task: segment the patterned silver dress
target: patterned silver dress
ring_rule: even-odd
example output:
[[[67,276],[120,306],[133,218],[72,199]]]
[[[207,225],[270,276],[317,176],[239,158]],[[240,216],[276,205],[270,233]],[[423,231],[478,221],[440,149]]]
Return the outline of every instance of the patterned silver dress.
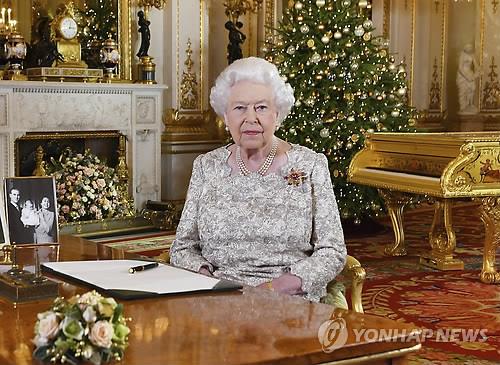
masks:
[[[227,162],[231,152],[225,146],[196,158],[184,209],[171,250],[171,261],[173,265],[196,271],[206,264],[216,276],[254,286],[280,276],[284,272],[289,272],[300,277],[305,298],[318,302],[326,293],[326,285],[344,268],[346,252],[338,210],[333,191],[326,157],[302,146],[293,145],[287,154],[288,161],[279,172],[262,176],[254,172],[247,176],[231,174],[231,168]],[[306,180],[291,179],[291,169],[304,173]]]

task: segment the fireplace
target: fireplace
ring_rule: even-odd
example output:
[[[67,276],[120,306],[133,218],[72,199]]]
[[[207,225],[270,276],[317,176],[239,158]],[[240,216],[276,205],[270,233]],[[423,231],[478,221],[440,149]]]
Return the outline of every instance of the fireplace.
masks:
[[[161,119],[162,103],[162,96],[165,86],[159,85],[68,83],[57,83],[29,81],[3,81],[0,85],[0,177],[32,175],[36,148],[40,145],[49,158],[57,155],[57,149],[63,146],[71,146],[76,149],[90,148],[96,154],[106,158],[110,166],[116,165],[118,157],[117,152],[120,135],[126,137],[125,159],[129,174],[129,191],[133,198],[137,209],[142,209],[147,200],[161,200],[161,144],[162,123]]]

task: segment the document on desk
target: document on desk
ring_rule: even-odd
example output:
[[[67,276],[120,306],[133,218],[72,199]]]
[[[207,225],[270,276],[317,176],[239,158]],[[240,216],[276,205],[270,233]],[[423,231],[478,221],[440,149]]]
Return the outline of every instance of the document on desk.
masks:
[[[112,295],[125,299],[144,298],[159,295],[239,289],[241,285],[232,282],[203,275],[160,263],[157,267],[131,274],[128,269],[147,264],[148,262],[137,260],[100,260],[98,261],[83,261],[49,262],[42,264],[42,271],[56,276],[60,275],[94,287],[106,290]]]

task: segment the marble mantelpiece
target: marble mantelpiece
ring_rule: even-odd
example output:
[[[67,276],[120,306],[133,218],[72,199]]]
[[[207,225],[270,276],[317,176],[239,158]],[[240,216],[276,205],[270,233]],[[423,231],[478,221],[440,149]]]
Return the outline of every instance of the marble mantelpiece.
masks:
[[[67,83],[25,81],[0,81],[0,177],[15,176],[15,161],[14,156],[15,140],[29,132],[47,132],[102,131],[115,130],[127,136],[127,160],[130,178],[130,187],[137,209],[141,209],[148,199],[159,200],[161,196],[161,135],[163,126],[162,121],[162,93],[167,87],[163,85],[121,84]]]

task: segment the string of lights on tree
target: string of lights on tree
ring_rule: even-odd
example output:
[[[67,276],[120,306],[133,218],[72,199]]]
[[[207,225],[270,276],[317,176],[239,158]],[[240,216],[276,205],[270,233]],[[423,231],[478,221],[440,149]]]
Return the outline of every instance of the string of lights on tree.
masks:
[[[327,156],[340,212],[343,219],[351,219],[358,225],[364,217],[377,215],[383,210],[381,199],[373,188],[347,183],[346,177],[351,158],[363,147],[365,133],[377,131],[391,131],[404,132],[415,131],[416,111],[408,105],[406,74],[404,64],[396,64],[393,56],[388,53],[388,40],[373,36],[374,27],[372,21],[365,15],[368,4],[368,0],[292,0],[277,31],[278,36],[267,44],[265,51],[269,60],[276,64],[284,78],[291,84],[295,91],[296,102],[291,114],[287,117],[279,131],[280,136],[288,141],[306,146]]]
[[[96,40],[103,41],[109,38],[116,40],[118,19],[117,18],[118,0],[86,0],[84,3],[83,10],[80,15],[80,29],[82,29],[80,36],[81,44],[86,48],[90,47],[91,41]]]

